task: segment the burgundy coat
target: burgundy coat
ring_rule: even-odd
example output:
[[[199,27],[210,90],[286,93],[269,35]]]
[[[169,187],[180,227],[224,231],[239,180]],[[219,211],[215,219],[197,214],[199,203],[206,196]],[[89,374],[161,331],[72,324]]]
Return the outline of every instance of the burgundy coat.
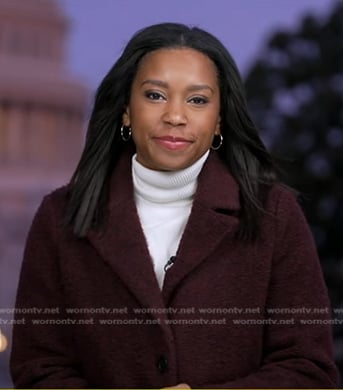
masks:
[[[184,382],[195,388],[324,388],[337,386],[337,373],[333,360],[331,329],[323,320],[330,318],[329,302],[313,240],[303,215],[294,198],[289,192],[277,186],[271,190],[268,200],[268,214],[263,219],[261,239],[251,244],[238,241],[233,237],[239,223],[236,216],[240,206],[238,187],[226,168],[212,152],[200,175],[191,214],[179,247],[174,265],[167,270],[162,293],[159,288],[135,205],[130,170],[131,156],[123,154],[111,180],[111,195],[105,227],[99,232],[91,231],[87,238],[79,239],[62,226],[66,195],[65,189],[58,190],[45,198],[34,219],[27,243],[22,269],[17,299],[17,308],[32,308],[16,315],[18,319],[25,317],[25,325],[15,325],[11,361],[12,376],[16,387],[73,388],[83,387],[104,388],[159,388]]]

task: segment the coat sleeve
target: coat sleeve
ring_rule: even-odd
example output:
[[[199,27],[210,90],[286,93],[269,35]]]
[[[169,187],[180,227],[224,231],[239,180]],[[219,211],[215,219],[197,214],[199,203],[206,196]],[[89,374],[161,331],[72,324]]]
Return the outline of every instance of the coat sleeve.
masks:
[[[52,213],[48,198],[45,198],[35,216],[27,239],[17,293],[15,318],[21,319],[20,324],[14,326],[13,333],[13,342],[10,363],[12,377],[15,388],[84,388],[88,385],[78,370],[78,363],[74,355],[72,335],[70,326],[63,324],[64,315],[63,311],[62,286],[59,273],[58,256],[58,248]]]
[[[266,324],[264,332],[264,355],[259,369],[247,376],[226,383],[216,384],[206,384],[205,388],[334,388],[338,386],[338,372],[334,362],[333,353],[331,308],[313,238],[304,216],[294,196],[286,190],[280,189],[276,209],[276,218],[272,217],[275,221],[272,225],[275,229],[269,231],[270,238],[274,235],[275,245],[272,268],[266,304],[266,308],[289,309],[289,314],[272,314],[267,312],[265,318],[277,320],[277,324]]]

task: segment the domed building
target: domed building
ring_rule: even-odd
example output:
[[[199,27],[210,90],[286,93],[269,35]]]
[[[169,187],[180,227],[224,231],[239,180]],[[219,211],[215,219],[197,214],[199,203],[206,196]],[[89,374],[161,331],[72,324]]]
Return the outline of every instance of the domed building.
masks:
[[[89,92],[85,85],[68,72],[66,64],[66,45],[70,23],[56,0],[0,0],[0,270],[0,306],[3,310],[0,314],[0,333],[8,340],[8,348],[0,354],[0,387],[11,387],[8,371],[8,360],[11,343],[11,326],[4,323],[11,318],[22,255],[26,235],[34,213],[40,202],[43,195],[68,181],[79,159],[83,142],[85,117],[89,96]]]
[[[60,172],[71,167],[77,161],[82,141],[82,131],[87,94],[84,87],[71,76],[66,69],[65,54],[66,41],[69,23],[54,0],[1,0],[0,7],[0,166],[8,171],[14,169],[34,170],[43,168],[48,171]]]

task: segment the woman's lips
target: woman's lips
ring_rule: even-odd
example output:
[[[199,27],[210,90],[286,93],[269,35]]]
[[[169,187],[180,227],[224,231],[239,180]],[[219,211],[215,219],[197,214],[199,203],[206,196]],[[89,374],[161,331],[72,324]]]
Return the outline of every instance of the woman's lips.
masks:
[[[154,140],[161,146],[169,150],[181,150],[185,149],[194,142],[180,137],[166,136],[162,136],[164,137],[154,137]]]

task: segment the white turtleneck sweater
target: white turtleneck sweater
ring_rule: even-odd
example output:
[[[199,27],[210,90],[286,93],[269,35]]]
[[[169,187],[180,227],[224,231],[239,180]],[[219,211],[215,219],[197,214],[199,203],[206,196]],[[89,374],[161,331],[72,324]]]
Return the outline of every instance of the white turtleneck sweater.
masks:
[[[183,170],[175,171],[158,171],[149,169],[140,164],[137,160],[135,154],[132,158],[132,173],[136,206],[149,251],[154,264],[154,268],[159,286],[162,290],[165,272],[164,268],[170,257],[176,255],[177,250],[190,213],[194,194],[197,187],[197,178],[209,154],[208,150],[203,156],[192,165]]]

